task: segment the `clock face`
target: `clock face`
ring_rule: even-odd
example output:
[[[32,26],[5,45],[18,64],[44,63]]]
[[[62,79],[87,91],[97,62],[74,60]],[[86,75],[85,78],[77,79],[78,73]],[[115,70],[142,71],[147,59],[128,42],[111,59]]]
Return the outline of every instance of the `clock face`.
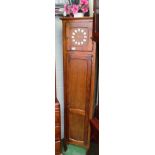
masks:
[[[77,46],[82,46],[86,44],[87,44],[87,42],[88,34],[87,29],[81,28],[75,28],[77,29],[73,29],[71,32],[71,37],[72,45]]]

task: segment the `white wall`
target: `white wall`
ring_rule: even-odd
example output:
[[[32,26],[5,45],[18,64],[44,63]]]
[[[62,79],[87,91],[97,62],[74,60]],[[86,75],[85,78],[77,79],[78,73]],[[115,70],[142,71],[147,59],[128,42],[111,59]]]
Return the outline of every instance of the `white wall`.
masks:
[[[57,93],[57,97],[60,103],[61,109],[61,136],[63,139],[64,135],[64,99],[63,82],[63,59],[62,42],[62,23],[60,19],[59,18],[61,17],[55,17],[55,49],[56,65],[56,85]]]
[[[16,0],[9,0],[5,1],[0,1],[0,155],[55,155],[55,143],[54,145],[55,138],[54,101],[55,97],[54,95],[55,89],[54,85],[55,77],[55,64],[54,59],[55,55],[54,42],[54,3],[50,0],[26,0],[22,1]]]

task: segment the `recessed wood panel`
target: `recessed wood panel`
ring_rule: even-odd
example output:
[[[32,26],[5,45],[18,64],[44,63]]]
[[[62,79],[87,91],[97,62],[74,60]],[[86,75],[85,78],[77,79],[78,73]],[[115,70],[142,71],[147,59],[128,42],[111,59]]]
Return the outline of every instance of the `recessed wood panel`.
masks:
[[[55,129],[55,141],[60,140],[61,128],[60,126],[56,126]]]
[[[69,122],[70,126],[69,131],[69,139],[72,139],[78,141],[84,141],[84,131],[85,117],[81,115],[74,113],[69,113]],[[80,125],[80,129],[79,127]]]
[[[68,73],[69,71],[68,78],[68,88],[67,88],[69,96],[68,94],[68,97],[69,107],[83,110],[85,109],[86,98],[86,94],[87,72],[87,61],[82,59],[83,60],[77,59],[72,59],[73,60],[69,60],[69,64]],[[68,58],[70,59],[72,58]]]
[[[89,124],[88,116],[89,116],[90,92],[91,71],[92,61],[92,56],[90,55],[80,55],[80,58],[78,54],[74,53],[75,54],[68,53],[67,60],[67,94],[68,112],[69,118],[68,116],[69,130],[69,139],[72,140],[83,143],[83,144],[87,142],[87,135]]]
[[[55,111],[55,126],[60,126],[60,111]]]
[[[62,142],[58,141],[56,142],[55,143],[55,155],[60,155],[61,153],[60,154],[61,147],[61,143]]]

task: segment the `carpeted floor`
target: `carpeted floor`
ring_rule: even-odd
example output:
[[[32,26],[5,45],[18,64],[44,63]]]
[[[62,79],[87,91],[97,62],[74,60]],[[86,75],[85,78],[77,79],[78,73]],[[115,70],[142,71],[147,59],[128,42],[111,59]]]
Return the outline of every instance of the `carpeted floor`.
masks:
[[[68,145],[67,147],[67,151],[66,152],[62,151],[63,153],[63,155],[85,155],[86,153],[86,149],[84,148],[73,145]]]
[[[86,155],[86,149],[81,147],[69,144],[67,147],[67,151],[65,153],[62,147],[62,154],[65,155]],[[90,151],[90,155],[99,155],[98,144],[92,143],[91,144]]]

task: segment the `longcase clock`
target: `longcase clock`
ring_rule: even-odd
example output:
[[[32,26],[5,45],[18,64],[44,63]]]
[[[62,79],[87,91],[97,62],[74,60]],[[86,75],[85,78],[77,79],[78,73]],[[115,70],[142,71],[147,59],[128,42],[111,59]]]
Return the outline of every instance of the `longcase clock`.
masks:
[[[90,135],[90,124],[89,122],[92,117],[93,111],[95,88],[95,76],[96,54],[95,49],[96,43],[92,41],[92,36],[93,18],[89,17],[79,18],[63,17],[65,18],[61,18],[63,26],[63,56],[64,78],[64,104],[65,126],[65,138],[68,143],[83,146],[87,148],[89,147]]]

